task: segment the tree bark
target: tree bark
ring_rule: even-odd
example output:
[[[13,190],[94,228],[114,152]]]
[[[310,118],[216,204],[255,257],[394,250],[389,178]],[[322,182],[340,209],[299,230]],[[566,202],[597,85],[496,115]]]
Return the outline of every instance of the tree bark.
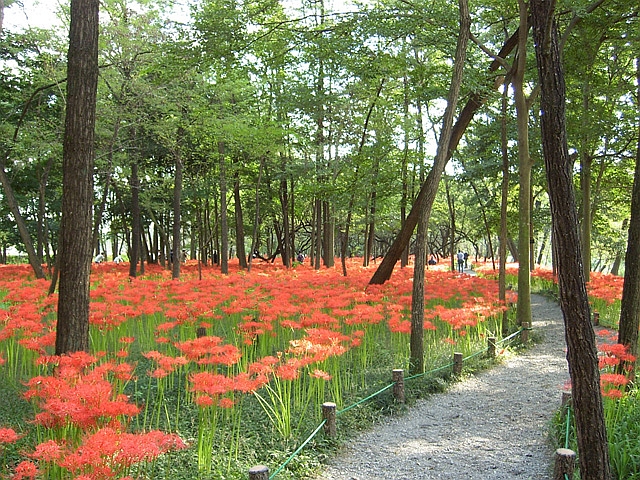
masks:
[[[242,207],[240,191],[240,180],[238,168],[239,162],[234,160],[234,167],[233,176],[234,182],[233,186],[234,208],[235,231],[236,235],[236,255],[239,260],[239,264],[241,268],[246,269],[248,268],[247,257],[245,246],[245,242],[244,223]],[[253,249],[249,255],[253,256]]]
[[[72,0],[68,61],[67,104],[63,150],[63,183],[60,258],[60,274],[57,324],[55,350],[56,355],[77,351],[89,351],[89,298],[92,238],[93,176],[95,152],[94,146],[98,69],[99,0]]]
[[[524,91],[524,75],[526,68],[526,58],[528,5],[522,0],[518,0],[520,20],[519,29],[520,34],[516,59],[515,71],[513,77],[513,82],[517,120],[519,184],[518,215],[519,220],[518,241],[519,264],[518,273],[518,284],[517,317],[519,326],[524,323],[531,324],[530,266],[530,231],[531,209],[530,199],[532,166],[529,151],[528,127],[529,119],[529,110],[527,101]]]
[[[225,275],[229,273],[229,267],[228,263],[229,257],[228,227],[227,214],[227,195],[226,180],[225,147],[224,142],[218,142],[219,165],[220,171],[220,222],[221,238],[220,257],[221,273],[225,274]]]
[[[131,165],[130,187],[131,191],[131,248],[129,252],[129,276],[135,278],[137,274],[137,270],[141,249],[140,239],[141,227],[141,217],[139,197],[140,187],[140,183],[138,173],[138,166],[137,159],[134,159]]]
[[[553,241],[557,250],[559,293],[566,331],[567,357],[572,384],[581,479],[586,480],[609,480],[611,476],[602,399],[600,391],[600,378],[595,337],[592,326],[583,270],[577,212],[573,189],[572,163],[568,154],[565,120],[565,93],[564,74],[561,67],[556,24],[552,17],[554,11],[546,0],[531,0],[534,38],[541,90],[541,125],[544,157],[547,174],[553,226]]]
[[[172,239],[173,248],[172,279],[179,279],[180,273],[182,258],[181,219],[181,202],[183,179],[183,163],[179,149],[179,144],[183,135],[183,128],[178,128],[178,144],[174,153],[175,161],[175,172],[173,198],[173,241]]]
[[[466,51],[468,40],[470,36],[470,18],[467,0],[459,0],[460,27],[454,61],[452,78],[443,119],[443,123],[433,167],[429,175],[435,174],[434,180],[436,187],[449,155],[448,148],[450,141],[454,113],[456,108],[463,76],[463,69],[466,58]],[[410,368],[413,373],[421,373],[424,368],[424,347],[423,340],[424,318],[424,272],[426,261],[426,233],[432,204],[428,204],[420,213],[418,243],[416,250],[412,296],[412,311],[410,345]]]

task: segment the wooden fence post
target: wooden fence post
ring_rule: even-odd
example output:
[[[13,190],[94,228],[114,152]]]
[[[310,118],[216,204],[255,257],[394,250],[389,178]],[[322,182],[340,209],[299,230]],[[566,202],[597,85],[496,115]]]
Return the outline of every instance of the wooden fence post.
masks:
[[[522,325],[521,339],[522,343],[527,343],[529,340],[529,331],[531,327],[531,326],[529,322],[523,322]]]
[[[397,402],[403,404],[405,403],[405,395],[404,382],[403,369],[394,369],[392,372],[392,379],[394,383],[393,391],[393,395]]]
[[[488,337],[488,356],[493,359],[496,355],[496,337]]]
[[[334,437],[337,435],[336,414],[336,404],[332,402],[326,402],[322,404],[322,413],[323,419],[327,421],[324,426],[324,430],[325,434],[329,437]]]
[[[593,325],[595,326],[599,326],[599,312],[595,311],[593,313]]]
[[[454,359],[453,372],[455,375],[459,375],[462,373],[463,361],[463,354],[461,353],[454,353]]]
[[[553,480],[565,480],[565,474],[569,480],[572,480],[575,464],[576,454],[573,450],[562,448],[556,449]]]
[[[249,480],[269,480],[269,470],[267,466],[259,465],[252,467],[249,471]]]

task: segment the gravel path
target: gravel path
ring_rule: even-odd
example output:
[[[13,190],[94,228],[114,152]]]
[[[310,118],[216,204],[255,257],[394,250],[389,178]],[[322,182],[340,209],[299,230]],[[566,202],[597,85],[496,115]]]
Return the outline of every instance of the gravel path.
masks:
[[[553,414],[560,406],[562,388],[569,378],[565,356],[565,345],[561,310],[556,303],[538,295],[532,295],[533,327],[543,340],[520,355],[512,356],[496,367],[453,385],[448,391],[417,402],[405,415],[388,419],[356,440],[334,459],[317,479],[323,480],[442,479],[458,480],[551,479],[554,450],[548,440],[548,425]]]

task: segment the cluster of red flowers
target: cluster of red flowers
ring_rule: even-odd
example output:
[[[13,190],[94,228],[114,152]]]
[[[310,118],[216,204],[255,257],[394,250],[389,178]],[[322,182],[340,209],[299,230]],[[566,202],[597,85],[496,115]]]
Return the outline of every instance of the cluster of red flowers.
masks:
[[[11,348],[32,352],[40,367],[51,371],[51,375],[39,375],[27,381],[26,397],[34,401],[40,410],[35,422],[51,430],[71,425],[83,431],[81,443],[42,443],[31,458],[41,464],[51,462],[78,475],[86,475],[91,465],[104,472],[103,479],[127,465],[130,459],[146,460],[145,454],[128,449],[137,441],[123,431],[125,425],[140,409],[114,387],[132,378],[134,366],[121,361],[129,355],[129,347],[136,341],[144,356],[156,364],[147,374],[160,380],[178,371],[187,374],[194,400],[201,406],[233,407],[235,393],[254,392],[274,378],[294,382],[304,370],[313,378],[329,380],[332,376],[323,370],[322,363],[361,344],[369,326],[381,324],[395,332],[409,333],[413,269],[397,269],[391,281],[381,286],[367,286],[372,270],[351,264],[346,278],[336,269],[315,270],[305,265],[286,269],[257,262],[249,275],[232,263],[233,274],[221,275],[216,267],[199,270],[196,265],[186,265],[179,281],[171,281],[170,273],[158,266],[148,266],[146,277],[129,279],[126,266],[111,264],[93,265],[90,320],[93,340],[100,339],[104,354],[77,354],[60,357],[48,356],[55,337],[55,296],[47,296],[47,282],[29,280],[26,267],[3,270],[0,291],[7,292],[3,300],[9,307],[0,323],[0,342],[18,340]],[[425,329],[436,329],[434,319],[449,323],[454,330],[462,331],[507,308],[498,302],[496,281],[429,269],[426,280],[425,306]],[[266,342],[276,355],[259,358],[243,358],[243,353]],[[232,333],[239,342],[212,335],[189,339],[199,327]],[[29,479],[36,465],[27,460],[15,473]],[[128,328],[130,322],[154,333],[144,340]],[[110,460],[101,462],[94,455],[103,455]],[[142,447],[146,441],[140,437],[137,444]],[[114,445],[120,446],[116,451],[108,450]],[[224,321],[225,328],[214,329]]]
[[[597,332],[602,341],[598,341],[599,360],[601,389],[603,395],[612,398],[621,398],[624,394],[625,387],[630,381],[628,375],[617,373],[616,368],[622,364],[630,365],[636,360],[635,356],[630,354],[626,346],[616,342],[617,332],[604,329]]]

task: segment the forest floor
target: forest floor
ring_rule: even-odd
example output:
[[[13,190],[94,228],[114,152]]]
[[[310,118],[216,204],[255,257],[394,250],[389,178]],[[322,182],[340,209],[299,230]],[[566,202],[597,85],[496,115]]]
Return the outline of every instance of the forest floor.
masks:
[[[390,418],[355,439],[330,461],[325,470],[316,478],[320,480],[388,480],[401,479],[496,480],[519,479],[540,480],[552,478],[554,448],[549,438],[550,425],[553,415],[561,407],[562,393],[569,381],[562,314],[557,302],[538,295],[532,295],[533,328],[538,341],[535,345],[516,355],[509,355],[495,367],[467,377],[451,386],[447,391],[418,401],[403,415]]]

